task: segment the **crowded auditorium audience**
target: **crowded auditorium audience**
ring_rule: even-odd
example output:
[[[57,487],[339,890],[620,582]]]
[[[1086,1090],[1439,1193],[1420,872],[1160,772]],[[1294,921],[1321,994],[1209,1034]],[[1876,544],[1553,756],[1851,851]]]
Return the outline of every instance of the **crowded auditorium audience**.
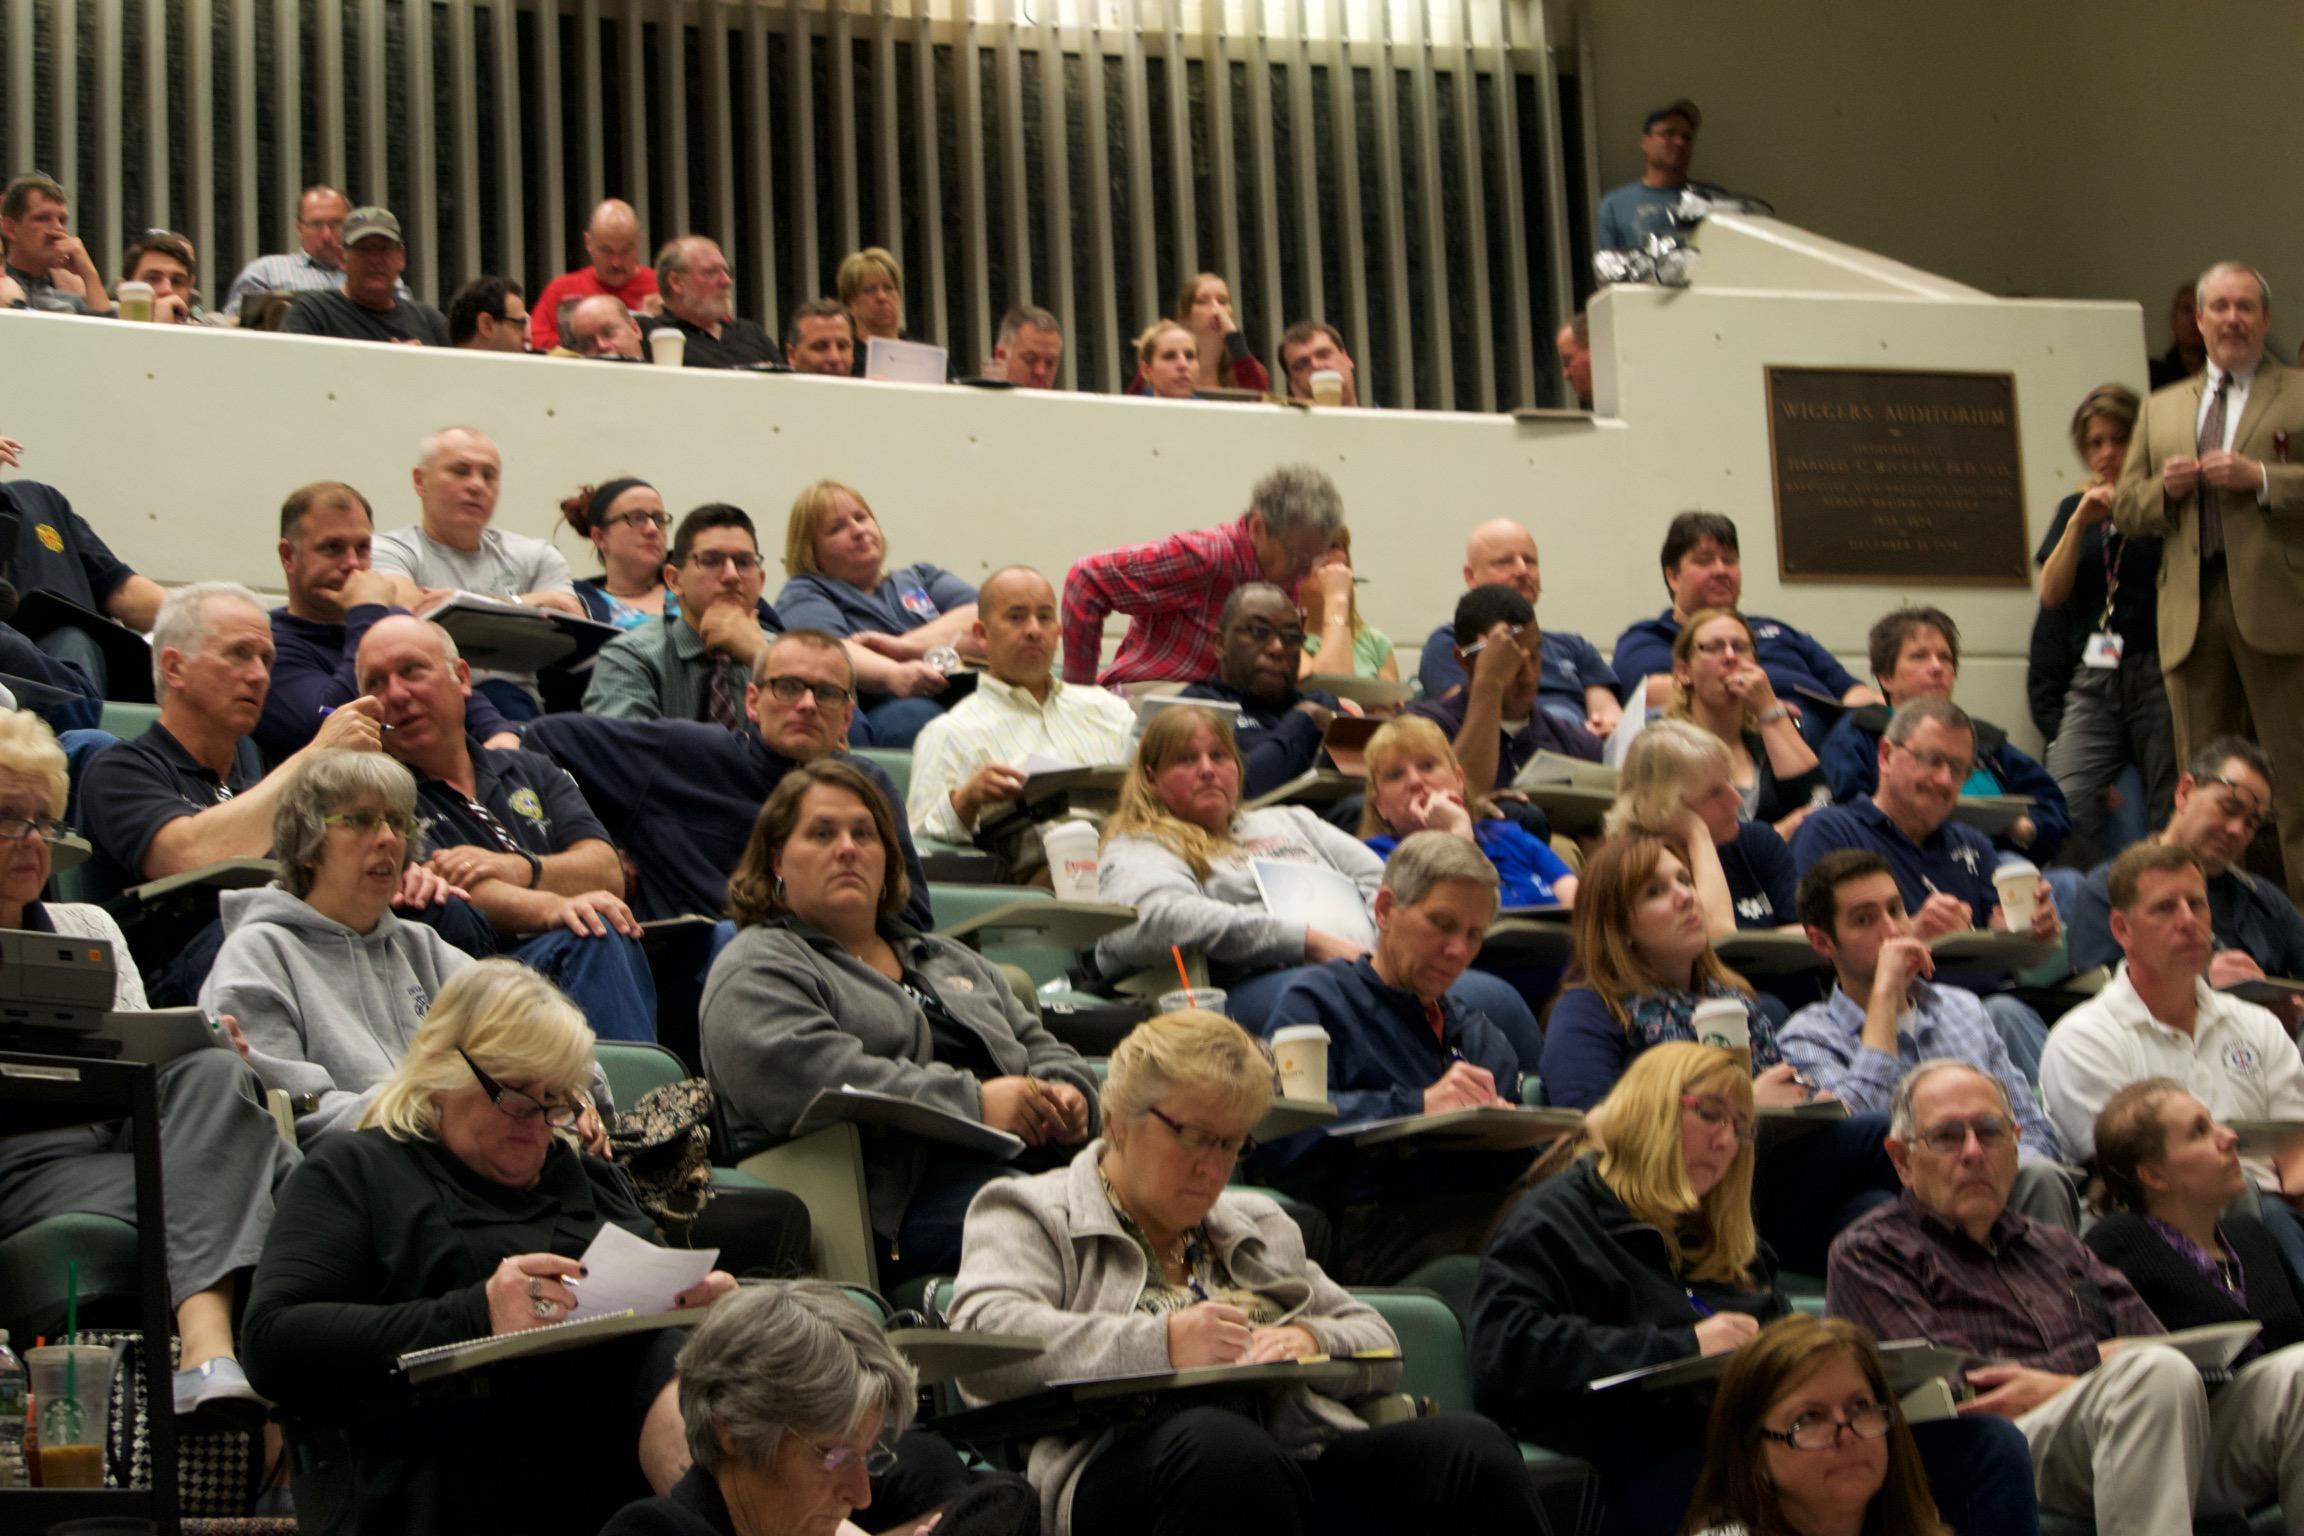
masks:
[[[801,1533],[1552,1530],[1515,1436],[1587,1464],[1607,1533],[1995,1536],[2060,1516],[2157,1536],[2271,1507],[2304,1532],[2304,916],[2304,780],[2288,771],[2296,593],[2277,523],[2299,492],[2263,277],[2227,261],[2184,288],[2153,396],[2097,387],[2070,421],[2087,480],[2045,524],[2027,690],[2041,749],[1953,703],[1968,607],[1892,597],[1821,622],[1868,633],[1868,685],[1811,628],[1745,611],[1738,525],[1714,510],[1672,514],[1658,559],[1671,604],[1601,649],[1542,620],[1538,528],[1577,583],[1617,590],[1631,562],[1551,507],[1355,505],[1364,562],[1355,570],[1340,467],[1276,461],[1238,509],[1185,506],[1118,548],[1083,486],[1075,560],[1060,570],[931,504],[878,512],[827,463],[716,494],[791,500],[774,600],[753,514],[624,473],[661,457],[521,463],[515,501],[487,418],[427,436],[411,473],[419,519],[390,531],[325,457],[280,480],[280,606],[224,580],[166,586],[132,569],[128,516],[73,508],[71,466],[0,485],[0,576],[56,602],[38,627],[0,629],[0,925],[109,954],[118,1012],[197,1003],[215,1038],[154,1070],[176,1411],[191,1435],[270,1421],[288,1444],[298,1529]],[[592,208],[573,270],[449,278],[445,314],[410,291],[401,218],[317,184],[296,201],[293,251],[254,258],[207,311],[195,247],[164,228],[129,241],[108,287],[61,182],[29,173],[0,190],[1,303],[110,327],[117,312],[330,339],[844,377],[945,305],[944,275],[866,244],[761,324],[739,317],[734,247],[681,231],[646,265],[641,213],[616,196]],[[665,1299],[701,1324],[628,1332],[435,1393],[394,1374],[401,1353],[590,1320],[586,1248],[605,1227],[666,1251],[714,1246],[664,1194],[662,1150],[727,1213],[772,1158],[870,1098],[827,1178],[863,1224],[863,1273],[770,1219]],[[138,1208],[127,1122],[0,1133],[0,1246]],[[1134,341],[1129,394],[1190,401],[1272,390],[1221,275],[1200,271]],[[1678,229],[1699,119],[1685,99],[1647,115],[1643,178],[1600,201],[1601,248]],[[1292,401],[1375,405],[1336,326],[1275,316],[1262,336]],[[1026,293],[955,380],[1059,389],[1072,337]],[[1091,1414],[1067,1383],[1220,1366],[1297,1369],[1172,1411]],[[1454,1307],[1464,1400],[1401,1402],[1420,1367],[1386,1286]],[[1432,593],[1462,536],[1461,596],[1413,656],[1369,622],[1404,551]],[[1013,1339],[935,1394],[914,1322]],[[1899,1378],[1902,1339],[1968,1352],[1934,1408]],[[481,623],[555,625],[573,657],[500,663]],[[2254,1323],[2227,1368],[2156,1343],[2170,1329]],[[692,1075],[625,1105],[609,1086],[636,1049]],[[1554,342],[1571,394],[1591,397],[1591,327],[1578,313]],[[1652,1391],[1603,1379],[1711,1356],[1726,1372]],[[137,711],[118,641],[148,634],[154,703]],[[1048,806],[1089,824],[1087,858],[1056,858]],[[580,581],[542,528],[557,512],[599,567]],[[1075,769],[1090,787],[1043,800],[1034,777]],[[1398,1123],[1471,1139],[1361,1141]],[[1195,414],[1123,407],[1191,440]]]

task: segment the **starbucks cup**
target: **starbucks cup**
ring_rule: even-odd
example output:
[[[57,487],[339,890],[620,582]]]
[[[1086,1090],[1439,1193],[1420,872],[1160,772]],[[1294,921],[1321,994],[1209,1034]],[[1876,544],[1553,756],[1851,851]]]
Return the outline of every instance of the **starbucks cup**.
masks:
[[[110,1348],[83,1345],[37,1347],[23,1353],[37,1410],[40,1446],[39,1467],[44,1488],[99,1488],[103,1481],[109,1398],[116,1357]]]
[[[1339,406],[1343,403],[1344,383],[1342,374],[1335,370],[1317,370],[1310,375],[1309,384],[1314,402],[1326,406]]]
[[[1097,829],[1087,821],[1071,820],[1043,827],[1041,835],[1055,896],[1060,900],[1093,901],[1097,898],[1099,862]]]
[[[1726,1049],[1738,1059],[1747,1076],[1752,1068],[1749,1015],[1746,1004],[1735,999],[1713,998],[1697,1004],[1691,1016],[1691,1027],[1699,1043]]]
[[[684,367],[685,333],[673,327],[663,327],[652,331],[649,336],[650,358],[656,366],[676,369]]]
[[[1995,868],[1992,879],[2003,910],[2007,932],[2022,935],[2029,933],[2035,914],[2040,873],[2034,864],[2021,858],[2013,858]]]
[[[123,320],[149,322],[154,318],[154,290],[151,284],[139,281],[127,281],[120,284],[116,290],[119,315]]]
[[[1328,1098],[1328,1053],[1331,1036],[1318,1024],[1297,1024],[1282,1027],[1273,1034],[1271,1042],[1281,1078],[1283,1096],[1290,1098],[1325,1102]]]

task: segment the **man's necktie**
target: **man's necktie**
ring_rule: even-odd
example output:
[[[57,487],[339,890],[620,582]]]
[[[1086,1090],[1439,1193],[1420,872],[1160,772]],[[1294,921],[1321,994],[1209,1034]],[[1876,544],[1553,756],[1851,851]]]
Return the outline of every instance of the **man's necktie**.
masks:
[[[2203,476],[2198,485],[2199,524],[2198,529],[2199,559],[2203,567],[2225,551],[2217,489]],[[2214,381],[2207,410],[2199,434],[2197,448],[2201,456],[2224,448],[2230,374],[2221,374]]]
[[[712,723],[731,729],[738,727],[743,720],[735,687],[731,678],[729,660],[714,655],[708,693],[708,718]]]

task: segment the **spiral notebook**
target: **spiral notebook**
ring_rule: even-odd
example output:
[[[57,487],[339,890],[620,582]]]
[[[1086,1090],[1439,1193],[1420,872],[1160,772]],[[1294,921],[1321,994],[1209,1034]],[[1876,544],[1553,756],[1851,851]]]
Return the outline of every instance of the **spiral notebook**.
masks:
[[[400,1354],[395,1367],[412,1385],[494,1364],[556,1353],[627,1334],[666,1328],[692,1327],[709,1314],[709,1308],[699,1307],[643,1315],[628,1310],[584,1320],[542,1326],[509,1334],[448,1343]]]

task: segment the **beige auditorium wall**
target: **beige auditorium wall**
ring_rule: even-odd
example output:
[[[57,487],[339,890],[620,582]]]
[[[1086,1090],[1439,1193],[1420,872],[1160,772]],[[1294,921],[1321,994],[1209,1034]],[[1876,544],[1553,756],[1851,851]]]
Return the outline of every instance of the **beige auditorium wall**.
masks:
[[[1547,626],[1583,632],[1606,651],[1626,624],[1663,606],[1654,553],[1671,512],[1693,505],[1731,512],[1745,531],[1748,607],[1805,623],[1860,669],[1864,629],[1882,609],[1911,594],[1946,603],[1968,628],[1972,658],[1963,697],[2019,732],[2028,592],[1777,584],[1761,370],[1769,363],[2004,369],[2016,372],[2032,538],[2074,476],[2062,439],[2063,401],[2140,355],[2135,307],[1887,293],[1790,294],[1747,290],[1626,291],[1597,306],[1598,382],[1608,417],[1519,424],[1506,417],[1224,406],[658,370],[0,313],[0,352],[16,385],[0,398],[0,432],[28,444],[23,474],[57,483],[123,555],[162,582],[225,577],[276,590],[276,509],[287,490],[317,478],[345,479],[369,495],[385,528],[415,520],[409,472],[419,438],[445,423],[470,423],[498,439],[507,464],[499,520],[519,532],[553,534],[558,499],[581,483],[629,472],[653,478],[675,510],[722,499],[752,510],[773,553],[795,492],[823,475],[854,482],[881,512],[896,560],[931,559],[972,577],[1016,559],[1057,575],[1082,552],[1238,515],[1257,476],[1283,460],[1315,462],[1340,484],[1353,527],[1367,616],[1409,648],[1453,609],[1465,532],[1499,514],[1528,520],[1544,543]],[[1747,276],[1802,271],[1796,230],[1752,230],[1733,265]],[[581,573],[594,566],[564,527],[557,538]],[[1714,239],[1725,273],[1734,226],[1723,220]]]
[[[1762,0],[1696,6],[1680,0],[1577,0],[1573,25],[1590,58],[1601,189],[1638,177],[1640,121],[1649,108],[1687,94],[1706,111],[1695,174],[1767,198],[1790,222],[2000,294],[2136,300],[2144,305],[2148,347],[2163,349],[2168,291],[2213,259],[2235,254],[2264,266],[2276,292],[2275,329],[2293,345],[2304,332],[2304,258],[2282,174],[2304,160],[2304,116],[2281,109],[2278,83],[2304,70],[2304,35],[2291,0],[2097,0],[2084,7],[1989,0],[1940,0],[1924,9],[1829,0]]]

